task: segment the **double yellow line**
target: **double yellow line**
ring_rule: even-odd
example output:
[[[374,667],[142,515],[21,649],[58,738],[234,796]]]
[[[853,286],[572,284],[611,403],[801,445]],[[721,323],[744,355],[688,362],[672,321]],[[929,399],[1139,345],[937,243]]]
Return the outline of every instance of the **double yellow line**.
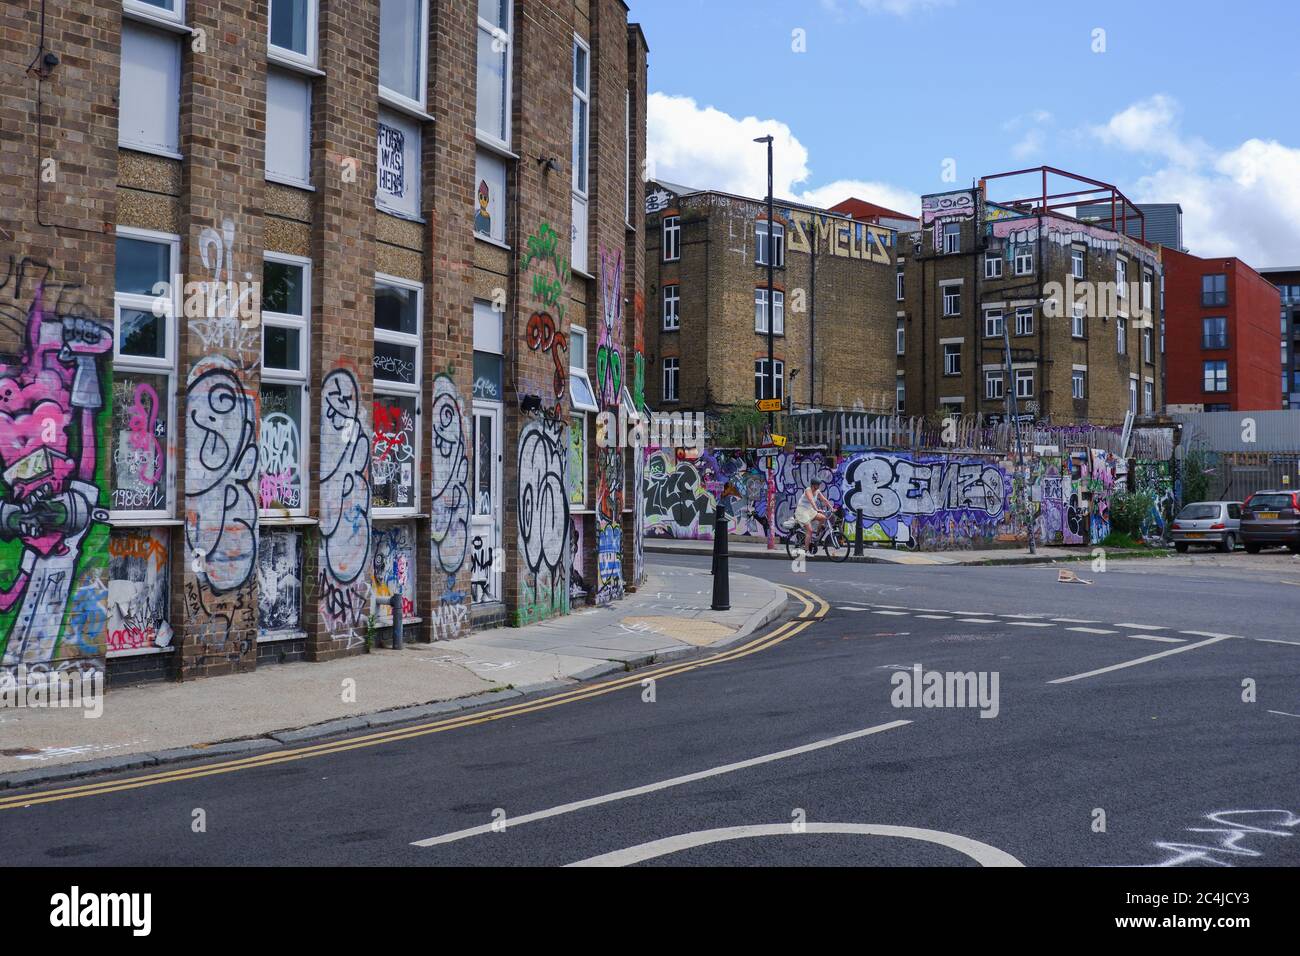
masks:
[[[804,606],[797,616],[771,632],[732,649],[693,661],[636,671],[619,678],[534,700],[417,725],[288,750],[277,750],[245,758],[34,793],[0,798],[0,811],[111,793],[251,769],[389,743],[526,714],[614,692],[643,682],[678,675],[704,667],[736,660],[776,645],[794,636],[827,614],[829,603],[804,589],[781,586]]]

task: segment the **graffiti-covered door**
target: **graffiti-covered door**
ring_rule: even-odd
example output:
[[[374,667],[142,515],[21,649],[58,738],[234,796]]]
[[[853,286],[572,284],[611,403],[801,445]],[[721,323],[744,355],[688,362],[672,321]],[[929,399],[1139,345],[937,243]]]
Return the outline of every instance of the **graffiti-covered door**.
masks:
[[[501,523],[501,501],[500,497],[502,462],[501,407],[499,403],[474,402],[473,408],[474,479],[473,484],[473,512],[471,528],[471,587],[473,604],[501,601],[500,584],[503,561],[500,549]]]

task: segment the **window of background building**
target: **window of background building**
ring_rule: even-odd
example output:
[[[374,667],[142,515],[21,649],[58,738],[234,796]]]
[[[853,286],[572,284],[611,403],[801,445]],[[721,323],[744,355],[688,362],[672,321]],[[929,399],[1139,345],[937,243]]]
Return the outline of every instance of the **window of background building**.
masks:
[[[1211,317],[1202,319],[1202,349],[1222,349],[1227,348],[1227,340],[1226,317]]]
[[[1001,256],[995,253],[986,253],[984,261],[984,277],[987,279],[996,279],[1002,277],[1002,272],[1003,264]]]
[[[905,270],[899,267],[896,271],[896,301],[904,301],[905,295]]]
[[[1031,246],[1026,245],[1022,245],[1017,248],[1015,256],[1015,274],[1018,276],[1032,274],[1034,270],[1033,259],[1033,250]]]
[[[511,138],[511,85],[513,28],[511,0],[478,0],[476,125],[479,136],[503,149],[509,149]]]
[[[421,127],[417,121],[392,111],[381,110],[379,114],[377,152],[377,185],[376,204],[379,208],[406,218],[418,218],[420,213],[421,147]]]
[[[905,412],[906,392],[904,379],[898,378],[896,384],[896,412],[901,415]]]
[[[110,505],[112,517],[141,518],[170,518],[175,514],[174,485],[176,327],[180,289],[178,236],[119,227],[117,231],[115,272],[111,482]]]
[[[420,438],[421,338],[423,289],[420,284],[389,276],[377,275],[375,288],[374,375],[372,474],[372,501],[377,514],[415,514],[418,502]]]
[[[1127,350],[1127,324],[1124,318],[1116,317],[1117,354],[1126,354]]]
[[[680,237],[681,229],[679,216],[666,216],[662,222],[662,257],[665,262],[678,260],[680,256]]]
[[[768,289],[755,289],[755,331],[766,334],[768,327]],[[784,335],[784,293],[779,290],[772,290],[772,311],[773,335]]]
[[[427,37],[428,33],[427,0],[380,0],[379,82],[381,96],[402,105],[419,110],[424,109],[427,68]]]
[[[663,298],[662,327],[664,331],[674,331],[680,329],[679,305],[680,301],[679,286],[675,284],[668,284],[663,287],[662,294]]]
[[[1117,257],[1116,262],[1116,300],[1127,299],[1127,261],[1121,257]]]
[[[666,402],[679,402],[679,359],[675,357],[667,357],[663,359],[662,400]]]
[[[1144,362],[1151,364],[1153,363],[1153,331],[1149,328],[1143,328],[1141,334],[1143,358]]]
[[[1208,392],[1228,392],[1228,370],[1226,360],[1211,360],[1203,362],[1203,391]]]
[[[1016,397],[1019,399],[1028,399],[1033,397],[1034,393],[1034,370],[1030,369],[1015,369],[1015,383]]]
[[[755,399],[770,397],[780,399],[784,398],[783,385],[783,378],[784,362],[778,359],[773,361],[774,379],[769,383],[768,364],[767,359],[755,360]],[[771,386],[770,395],[767,389]]]
[[[945,344],[943,347],[944,369],[944,375],[949,376],[956,376],[961,374],[961,344]]]
[[[1071,387],[1073,399],[1084,399],[1086,395],[1086,370],[1080,369],[1074,369],[1072,372]]]
[[[599,411],[594,392],[587,369],[587,345],[588,339],[586,329],[572,324],[569,331],[570,395],[571,404],[575,410],[594,413]]]
[[[1138,382],[1136,378],[1130,378],[1129,385],[1129,410],[1136,414],[1138,411]]]
[[[312,93],[310,79],[284,70],[268,69],[266,83],[266,179],[296,186],[310,186],[310,150]]]
[[[1033,307],[1017,307],[1015,315],[1015,334],[1018,336],[1027,336],[1033,334]]]
[[[316,63],[318,0],[270,0],[268,23],[268,54],[271,58],[312,66]]]
[[[768,265],[768,224],[766,220],[760,220],[755,223],[756,264],[763,265]],[[779,268],[785,266],[785,226],[777,222],[772,229],[775,256],[773,266]]]
[[[148,27],[125,19],[122,24],[120,73],[118,142],[123,147],[179,158],[179,126],[181,59],[181,38],[174,33]]]
[[[944,253],[956,253],[960,251],[960,223],[946,223],[943,227]]]
[[[1002,370],[988,370],[985,374],[985,398],[988,400],[998,400],[1004,398],[1004,378]]]
[[[1151,414],[1153,410],[1153,403],[1154,389],[1153,382],[1148,381],[1144,381],[1143,386],[1143,410],[1144,414]]]
[[[1085,331],[1085,303],[1074,303],[1072,307],[1071,324],[1071,333],[1073,337],[1078,338],[1084,337]]]
[[[506,161],[503,157],[480,148],[476,153],[476,186],[474,200],[474,231],[478,235],[502,244],[505,240],[505,201],[507,185]]]
[[[896,323],[896,355],[905,355],[905,342],[906,338],[905,319],[899,318]]]
[[[307,514],[308,470],[304,437],[310,434],[310,403],[308,399],[311,260],[269,252],[264,255],[262,303],[263,356],[260,393],[261,415],[259,446],[259,506],[264,514],[301,516]]]
[[[1213,306],[1226,305],[1227,301],[1226,284],[1226,275],[1222,274],[1202,275],[1202,306]]]
[[[1004,326],[1004,317],[1002,309],[986,309],[984,315],[984,336],[988,338],[999,338],[1003,336]]]
[[[1074,248],[1071,252],[1071,264],[1072,276],[1077,279],[1083,279],[1085,271],[1085,261],[1086,253],[1084,249]]]
[[[590,50],[586,43],[575,35],[573,46],[572,143],[572,233],[571,254],[572,266],[585,274],[588,270],[588,197],[590,114]]]
[[[942,292],[943,298],[943,316],[948,317],[960,315],[961,311],[961,291],[960,286],[955,285],[943,286]]]
[[[124,0],[124,10],[137,12],[151,17],[155,17],[180,23],[184,23],[185,0]]]

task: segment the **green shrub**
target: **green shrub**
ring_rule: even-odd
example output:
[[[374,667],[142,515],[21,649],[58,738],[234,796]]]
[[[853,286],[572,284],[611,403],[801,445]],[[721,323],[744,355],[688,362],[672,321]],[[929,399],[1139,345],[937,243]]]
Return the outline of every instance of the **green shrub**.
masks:
[[[1112,496],[1109,505],[1112,532],[1122,534],[1132,538],[1141,538],[1144,524],[1153,512],[1155,501],[1152,495],[1144,492],[1122,492]]]

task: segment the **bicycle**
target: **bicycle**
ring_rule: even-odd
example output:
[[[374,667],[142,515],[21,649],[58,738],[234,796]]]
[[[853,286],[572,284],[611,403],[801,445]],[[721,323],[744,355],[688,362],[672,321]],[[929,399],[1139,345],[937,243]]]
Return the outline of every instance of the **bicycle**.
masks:
[[[807,557],[814,557],[821,547],[832,561],[839,563],[848,560],[851,544],[843,528],[843,510],[837,507],[832,509],[827,519],[821,526],[806,550]],[[784,530],[783,535],[787,555],[793,562],[804,549],[805,528],[796,522]]]

